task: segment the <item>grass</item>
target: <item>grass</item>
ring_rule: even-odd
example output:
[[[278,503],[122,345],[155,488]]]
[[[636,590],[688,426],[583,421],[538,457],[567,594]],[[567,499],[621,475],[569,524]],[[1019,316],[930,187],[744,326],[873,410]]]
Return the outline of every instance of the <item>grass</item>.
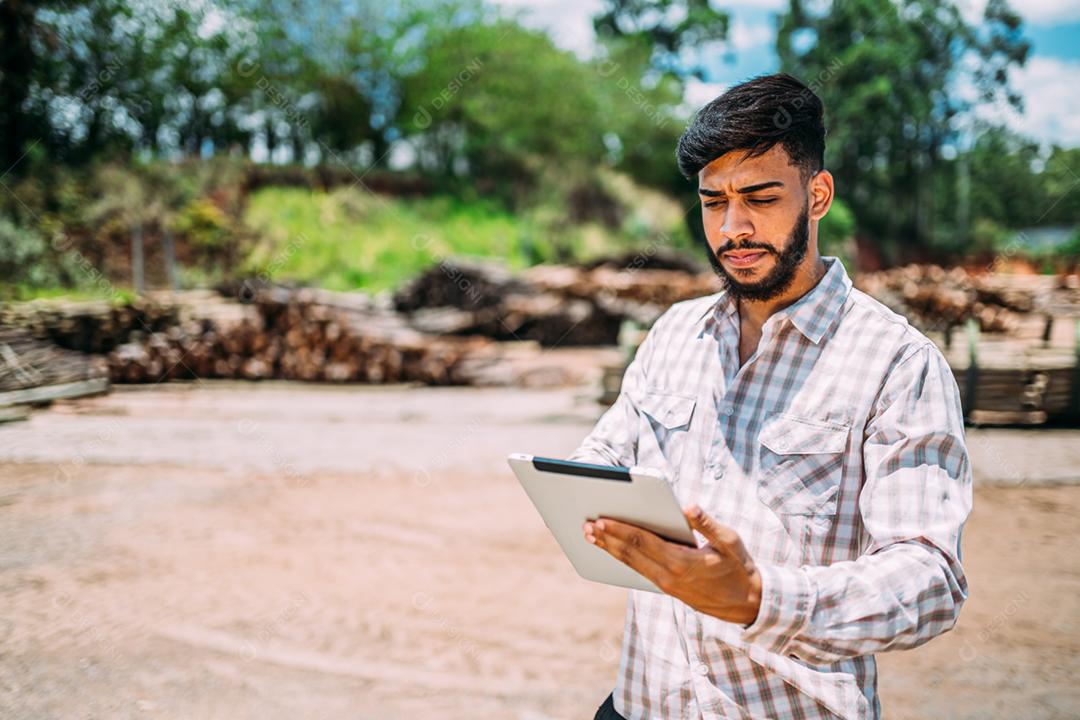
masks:
[[[541,240],[545,234],[537,221],[512,215],[483,202],[463,203],[448,197],[408,200],[375,198],[363,190],[354,189],[323,193],[294,188],[264,188],[251,196],[244,220],[258,239],[243,265],[246,272],[273,281],[294,281],[335,290],[363,290],[373,292],[394,288],[417,273],[447,257],[465,255],[500,259],[513,270],[555,258],[555,245]]]
[[[485,199],[462,200],[448,195],[412,199],[377,197],[358,187],[325,192],[295,187],[264,187],[249,195],[240,221],[230,223],[227,240],[241,255],[240,266],[229,274],[235,277],[255,277],[275,283],[291,282],[341,291],[361,290],[372,293],[393,289],[446,258],[466,256],[500,261],[514,272],[540,263],[586,261],[600,255],[650,247],[660,238],[676,247],[690,246],[679,204],[656,193],[614,183],[612,188],[628,211],[619,231],[595,222],[572,223],[558,192],[544,192],[534,207],[514,214]],[[88,299],[113,297],[107,288],[43,288],[11,284],[0,290],[0,301],[54,297]],[[182,287],[209,286],[224,279],[220,265],[201,263],[181,268]]]
[[[37,300],[70,300],[75,301],[98,300],[108,300],[118,305],[122,305],[131,301],[136,295],[135,291],[125,288],[99,287],[95,285],[77,288],[63,287],[39,287],[21,284],[4,288],[3,294],[0,294],[0,302],[4,301],[19,302]]]
[[[676,247],[691,246],[678,204],[662,198],[643,205],[641,198],[659,194],[636,192],[629,207],[635,208],[619,232],[593,222],[569,223],[565,208],[553,199],[517,215],[483,199],[462,200],[449,196],[409,199],[376,197],[361,189],[341,189],[327,193],[300,188],[266,187],[250,195],[243,221],[257,240],[240,269],[247,274],[278,282],[292,281],[334,290],[363,290],[371,293],[396,288],[411,277],[450,256],[466,256],[499,260],[514,271],[544,262],[586,261],[600,255],[649,246],[660,227],[668,231]]]

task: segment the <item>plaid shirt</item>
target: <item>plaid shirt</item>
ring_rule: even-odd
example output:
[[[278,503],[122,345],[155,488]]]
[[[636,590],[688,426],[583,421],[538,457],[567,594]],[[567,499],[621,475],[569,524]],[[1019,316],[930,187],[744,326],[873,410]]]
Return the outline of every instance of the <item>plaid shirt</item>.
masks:
[[[674,304],[651,328],[625,373],[621,393],[570,459],[604,464],[653,466],[665,471],[681,504],[696,502],[720,522],[736,529],[761,572],[762,600],[757,621],[747,627],[702,614],[667,595],[630,590],[614,707],[627,718],[879,718],[874,652],[914,647],[952,628],[968,592],[960,560],[960,535],[972,504],[972,483],[958,392],[951,370],[935,345],[900,317],[855,288],[838,260],[827,257],[828,272],[813,290],[766,321],[756,353],[740,368],[738,305],[723,292]]]

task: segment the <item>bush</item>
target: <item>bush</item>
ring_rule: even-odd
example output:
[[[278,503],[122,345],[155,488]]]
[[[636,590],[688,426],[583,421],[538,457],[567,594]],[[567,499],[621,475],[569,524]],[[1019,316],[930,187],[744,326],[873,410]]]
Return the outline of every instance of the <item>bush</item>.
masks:
[[[0,217],[0,281],[3,285],[5,295],[16,296],[34,289],[59,285],[68,274],[63,267],[62,258],[49,245],[48,241],[39,233],[33,229],[17,225],[6,217]]]
[[[820,255],[838,256],[849,270],[853,270],[856,253],[854,234],[856,224],[853,212],[846,203],[838,198],[834,198],[833,202],[828,212],[820,222],[818,240]]]
[[[1057,249],[1057,255],[1064,260],[1074,264],[1080,261],[1080,227],[1076,227],[1070,238]]]
[[[227,248],[232,236],[232,224],[229,218],[220,208],[207,198],[201,198],[192,201],[179,211],[175,224],[175,230],[185,236],[193,248],[200,256],[209,257]]]

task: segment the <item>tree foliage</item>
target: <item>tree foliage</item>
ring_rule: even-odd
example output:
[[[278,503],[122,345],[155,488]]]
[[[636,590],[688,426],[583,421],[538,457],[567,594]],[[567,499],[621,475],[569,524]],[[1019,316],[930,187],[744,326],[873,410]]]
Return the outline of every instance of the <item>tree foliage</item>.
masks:
[[[1020,19],[1003,0],[990,0],[980,24],[968,23],[955,4],[933,0],[835,0],[819,12],[802,0],[792,0],[778,31],[777,47],[782,69],[804,79],[823,99],[828,117],[827,165],[837,178],[839,194],[849,202],[857,219],[859,233],[876,239],[887,252],[897,253],[902,247],[927,247],[942,239],[935,236],[952,222],[952,210],[938,202],[939,177],[949,169],[943,154],[961,147],[974,104],[999,98],[1016,105],[1020,101],[1009,85],[1009,70],[1024,63],[1030,47],[1020,34]]]

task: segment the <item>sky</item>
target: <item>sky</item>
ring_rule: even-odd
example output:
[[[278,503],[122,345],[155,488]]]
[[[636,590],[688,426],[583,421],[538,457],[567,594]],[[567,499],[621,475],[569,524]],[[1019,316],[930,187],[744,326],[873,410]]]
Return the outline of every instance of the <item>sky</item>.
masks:
[[[1021,115],[1005,107],[982,107],[978,114],[983,118],[997,120],[1044,144],[1054,143],[1066,146],[1080,146],[1080,0],[1011,0],[1011,6],[1024,18],[1024,35],[1033,45],[1025,67],[1012,71],[1012,84],[1024,98],[1025,111]],[[713,6],[728,10],[733,20],[729,39],[735,62],[726,62],[719,58],[709,65],[710,75],[706,83],[692,81],[687,88],[687,104],[694,108],[700,107],[735,82],[762,73],[777,71],[779,63],[774,50],[776,14],[786,9],[788,0],[714,0]],[[590,19],[603,8],[603,0],[497,0],[498,4],[508,9],[520,10],[523,24],[547,31],[556,44],[585,58],[593,54],[596,42]],[[958,0],[968,18],[979,18],[986,0]]]

